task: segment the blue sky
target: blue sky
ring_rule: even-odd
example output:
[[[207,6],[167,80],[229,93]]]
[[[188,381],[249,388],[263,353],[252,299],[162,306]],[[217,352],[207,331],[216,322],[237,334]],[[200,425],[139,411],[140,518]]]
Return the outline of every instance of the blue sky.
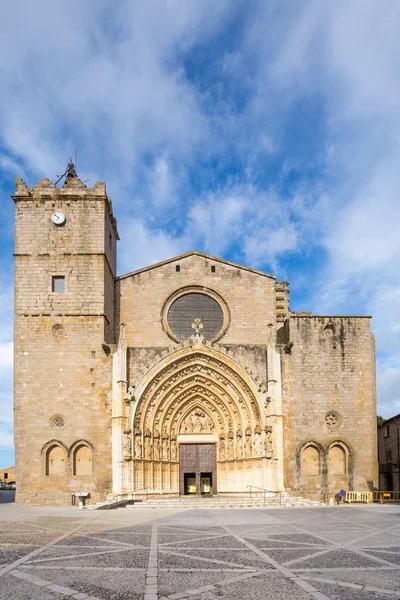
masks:
[[[375,0],[307,1],[207,0],[188,2],[180,0],[51,1],[16,0],[3,6],[0,27],[0,246],[0,466],[12,465],[12,298],[13,204],[10,199],[15,177],[22,177],[29,186],[45,176],[53,180],[64,170],[68,157],[78,150],[78,173],[82,180],[105,181],[120,226],[119,274],[194,249],[264,270],[291,282],[291,310],[310,310],[317,314],[370,314],[377,345],[378,411],[386,417],[400,412],[400,281],[398,271],[400,256],[400,2],[388,0],[383,5]]]

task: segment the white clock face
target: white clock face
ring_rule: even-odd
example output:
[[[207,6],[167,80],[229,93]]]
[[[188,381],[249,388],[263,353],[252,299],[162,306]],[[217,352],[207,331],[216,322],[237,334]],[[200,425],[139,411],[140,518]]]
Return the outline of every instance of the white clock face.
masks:
[[[66,218],[64,214],[60,211],[56,211],[52,216],[52,222],[56,225],[61,225],[65,222]]]

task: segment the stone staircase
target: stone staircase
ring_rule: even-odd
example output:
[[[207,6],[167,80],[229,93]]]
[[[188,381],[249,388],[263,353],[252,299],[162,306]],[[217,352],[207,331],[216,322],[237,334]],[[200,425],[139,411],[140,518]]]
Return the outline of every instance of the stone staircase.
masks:
[[[204,496],[159,497],[142,498],[138,497],[133,500],[110,500],[90,506],[85,507],[88,509],[107,510],[121,508],[136,509],[181,508],[179,509],[228,508],[278,508],[301,507],[323,507],[327,504],[297,496],[291,496],[284,492],[281,496],[273,494],[266,495],[265,499],[262,495],[250,497],[248,496]]]

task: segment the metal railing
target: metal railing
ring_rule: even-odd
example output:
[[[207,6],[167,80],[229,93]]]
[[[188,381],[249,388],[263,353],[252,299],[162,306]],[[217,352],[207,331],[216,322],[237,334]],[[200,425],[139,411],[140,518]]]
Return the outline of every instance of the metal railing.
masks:
[[[136,494],[139,492],[143,492],[139,495],[144,496],[145,496],[146,500],[148,499],[150,487],[145,487],[147,488],[138,488],[134,490],[128,492],[124,492],[120,494],[119,494],[115,497],[123,499],[122,497],[128,497],[125,499],[134,499],[134,494]]]
[[[283,493],[279,491],[274,490],[270,490],[263,488],[251,485],[247,485],[246,487],[249,488],[249,492],[250,498],[252,498],[252,494],[256,495],[259,497],[260,496],[260,492],[262,492],[263,497],[264,501],[264,505],[266,505],[266,502],[267,494],[275,494],[276,498],[278,494],[279,502],[279,506],[283,505],[282,504],[282,501]],[[251,489],[258,490],[257,492],[253,493]]]
[[[359,491],[347,491],[346,495],[342,498],[340,498],[339,494],[335,492],[327,492],[323,493],[323,501],[328,504],[332,502],[340,504],[342,502],[351,504],[360,502],[369,504],[371,503],[400,502],[400,491],[377,490],[371,491]]]
[[[396,490],[391,491],[387,490],[382,490],[378,491],[375,491],[371,492],[373,496],[373,502],[385,503],[386,502],[400,502],[400,491]]]
[[[358,502],[370,504],[373,500],[373,493],[368,491],[348,491],[346,494],[345,498],[345,502],[349,503],[353,503]]]

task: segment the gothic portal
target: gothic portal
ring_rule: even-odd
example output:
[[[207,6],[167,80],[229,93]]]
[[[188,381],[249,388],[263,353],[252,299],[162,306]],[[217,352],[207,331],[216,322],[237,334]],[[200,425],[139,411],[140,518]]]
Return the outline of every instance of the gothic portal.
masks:
[[[15,268],[15,425],[17,501],[69,503],[73,492],[88,491],[93,501],[144,489],[158,495],[248,494],[250,486],[298,494],[351,489],[371,489],[377,481],[376,458],[375,361],[369,317],[319,316],[289,310],[289,284],[263,272],[195,251],[117,277],[116,268],[117,223],[103,182],[87,188],[71,169],[61,189],[45,178],[30,189],[18,178],[14,197],[16,211]]]

